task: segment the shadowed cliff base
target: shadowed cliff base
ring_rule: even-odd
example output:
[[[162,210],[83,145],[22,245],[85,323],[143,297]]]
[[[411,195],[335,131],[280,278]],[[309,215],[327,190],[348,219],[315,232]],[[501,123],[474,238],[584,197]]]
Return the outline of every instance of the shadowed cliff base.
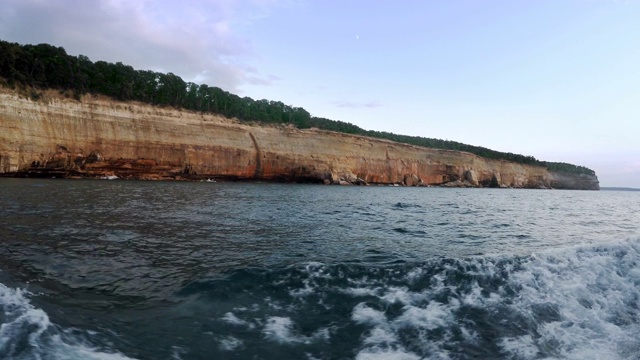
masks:
[[[497,187],[575,189],[599,189],[596,175],[553,172],[546,167],[485,158],[467,152],[428,148],[368,137],[316,129],[298,129],[292,126],[247,124],[217,115],[155,106],[134,102],[122,102],[87,94],[80,101],[63,97],[56,91],[48,90],[36,101],[7,89],[0,90],[0,174],[7,176],[52,177],[79,177],[166,180],[252,180],[342,184],[384,184],[412,186]]]

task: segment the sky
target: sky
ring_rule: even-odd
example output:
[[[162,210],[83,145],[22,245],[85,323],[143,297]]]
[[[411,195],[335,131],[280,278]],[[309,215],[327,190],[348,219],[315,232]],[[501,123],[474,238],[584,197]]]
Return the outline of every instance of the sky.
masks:
[[[482,1],[284,0],[135,0],[0,0],[0,39],[23,44],[47,43],[64,48],[71,55],[86,55],[93,61],[122,62],[135,68],[174,73],[189,81],[217,86],[241,96],[279,101],[307,109],[312,115],[349,122],[367,129],[450,140],[531,156],[540,160],[567,162],[595,169],[602,186],[640,187],[640,0],[554,0]]]

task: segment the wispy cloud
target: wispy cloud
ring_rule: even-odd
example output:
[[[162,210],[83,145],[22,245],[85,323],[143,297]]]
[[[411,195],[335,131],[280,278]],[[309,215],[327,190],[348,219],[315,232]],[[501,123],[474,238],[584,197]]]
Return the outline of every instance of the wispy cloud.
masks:
[[[33,0],[5,0],[0,15],[0,39],[20,43],[47,43],[63,47],[71,54],[85,54],[93,60],[120,61],[136,68],[175,73],[188,81],[194,81],[224,88],[235,92],[239,86],[246,83],[268,85],[277,80],[274,76],[261,74],[248,64],[257,57],[248,39],[239,36],[237,29],[265,16],[280,3],[276,0],[210,0],[162,1],[140,0],[67,0],[60,2]]]
[[[381,102],[377,100],[373,100],[375,101],[361,102],[341,101],[337,101],[333,102],[334,105],[338,107],[349,108],[374,108],[383,106]]]

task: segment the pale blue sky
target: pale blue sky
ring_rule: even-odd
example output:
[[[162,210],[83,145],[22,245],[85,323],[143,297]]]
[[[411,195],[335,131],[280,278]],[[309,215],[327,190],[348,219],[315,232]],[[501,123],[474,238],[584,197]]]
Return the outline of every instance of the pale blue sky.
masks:
[[[46,42],[63,47],[72,55],[83,54],[94,60],[121,61],[137,68],[173,72],[188,80],[194,80],[258,99],[265,98],[303,107],[314,115],[350,122],[368,129],[453,140],[531,156],[542,160],[571,162],[595,169],[603,186],[640,186],[640,2],[595,0],[525,1],[300,1],[293,0],[195,1],[0,0],[0,39],[24,43]]]

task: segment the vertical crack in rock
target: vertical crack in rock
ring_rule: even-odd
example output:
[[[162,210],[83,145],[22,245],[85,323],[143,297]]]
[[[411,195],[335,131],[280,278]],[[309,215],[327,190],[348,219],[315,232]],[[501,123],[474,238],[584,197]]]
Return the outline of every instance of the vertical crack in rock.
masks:
[[[391,162],[391,159],[389,155],[389,150],[390,146],[386,146],[385,149],[385,153],[386,165],[387,175],[386,173],[387,178],[386,182],[393,183],[394,181],[394,167]]]
[[[263,171],[261,161],[262,156],[260,148],[257,142],[253,133],[249,132],[249,134],[255,148],[256,154],[256,166],[254,174],[255,179],[259,179],[263,177]]]

